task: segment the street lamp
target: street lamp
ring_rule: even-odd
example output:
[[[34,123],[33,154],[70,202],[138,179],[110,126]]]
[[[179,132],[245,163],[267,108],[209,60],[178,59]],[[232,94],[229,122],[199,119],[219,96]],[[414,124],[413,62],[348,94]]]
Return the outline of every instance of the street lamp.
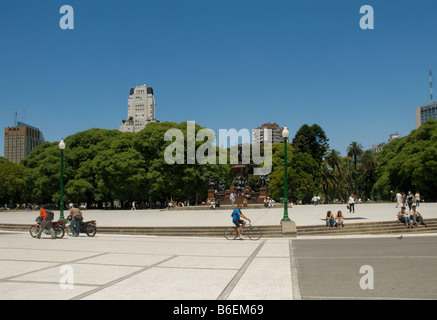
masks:
[[[59,147],[61,155],[60,175],[60,220],[65,220],[63,211],[64,207],[63,196],[63,172],[64,164],[63,166],[64,155],[63,153],[66,146],[64,140],[62,139],[59,144]]]
[[[289,131],[285,125],[284,128],[282,132],[282,136],[284,140],[284,215],[282,220],[280,221],[291,221],[288,216],[288,211],[287,182],[287,147],[288,143]]]

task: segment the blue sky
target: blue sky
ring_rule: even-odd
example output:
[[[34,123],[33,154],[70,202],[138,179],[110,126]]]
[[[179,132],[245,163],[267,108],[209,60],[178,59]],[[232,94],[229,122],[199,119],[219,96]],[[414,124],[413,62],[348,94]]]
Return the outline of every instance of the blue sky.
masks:
[[[79,0],[17,0],[0,2],[0,125],[2,132],[0,143],[0,156],[3,155],[3,128],[14,124],[14,110],[18,108],[18,120],[40,128],[48,141],[57,141],[77,132],[93,128],[118,129],[127,112],[127,101],[130,88],[145,83],[154,88],[157,120],[179,122],[191,120],[218,133],[219,129],[251,129],[268,121],[289,126],[291,138],[301,125],[317,123],[324,129],[331,147],[344,154],[351,141],[359,141],[366,150],[372,145],[387,141],[389,134],[397,132],[402,136],[408,135],[415,127],[414,107],[429,103],[429,68],[437,75],[437,0],[406,1],[402,0],[269,0],[152,0],[99,1]],[[359,27],[360,9],[364,4],[374,7],[375,30],[363,30]],[[74,8],[74,30],[61,30],[59,8],[66,3]]]

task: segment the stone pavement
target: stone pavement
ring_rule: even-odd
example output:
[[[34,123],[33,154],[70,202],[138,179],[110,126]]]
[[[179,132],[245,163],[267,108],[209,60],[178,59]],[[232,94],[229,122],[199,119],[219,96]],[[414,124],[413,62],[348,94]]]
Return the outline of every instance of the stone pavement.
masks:
[[[294,239],[269,239],[234,241],[217,238],[130,236],[97,234],[93,239],[83,235],[78,238],[66,237],[54,240],[45,234],[41,240],[31,238],[27,232],[0,232],[0,300],[11,299],[41,299],[43,292],[45,298],[63,300],[75,299],[92,300],[136,299],[153,300],[239,300],[348,299],[409,299],[414,298],[437,299],[437,284],[433,273],[437,266],[437,235],[408,235],[399,240],[399,235],[375,236],[341,236],[317,238],[301,237]],[[230,211],[161,211],[157,210],[117,211],[87,210],[86,219],[97,219],[98,226],[131,225],[161,226],[182,225],[230,225]],[[394,219],[396,210],[394,204],[365,204],[357,205],[355,214],[345,214],[354,221],[385,221]],[[293,207],[289,212],[292,219],[299,225],[324,224],[323,217],[327,210],[340,210],[344,206],[321,205]],[[255,224],[278,224],[282,216],[282,208],[243,210]],[[358,287],[361,275],[359,271],[361,265],[370,265],[375,267],[375,290],[364,290]],[[37,213],[13,212],[0,212],[0,223],[32,223]],[[429,203],[420,206],[425,219],[437,217],[437,204]],[[421,277],[408,277],[412,269]]]
[[[437,235],[408,235],[399,240],[399,236],[357,237],[325,237],[317,239],[261,239],[257,241],[201,238],[101,235],[91,238],[82,235],[78,238],[50,239],[48,235],[39,240],[31,237],[25,232],[0,232],[0,300],[32,300],[37,299],[62,300],[138,300],[199,301],[230,300],[239,302],[277,300],[286,301],[302,299],[437,299],[437,280],[435,276],[437,265]],[[361,289],[361,266],[371,266],[374,273],[374,288],[370,290]]]
[[[168,300],[283,299],[294,299],[289,240],[257,240],[229,241],[224,239],[176,238],[136,236],[121,236],[101,235],[91,238],[82,235],[78,238],[66,238],[53,240],[46,236],[39,240],[31,237],[26,233],[0,232],[0,299],[40,299],[42,291],[47,299],[145,299]]]

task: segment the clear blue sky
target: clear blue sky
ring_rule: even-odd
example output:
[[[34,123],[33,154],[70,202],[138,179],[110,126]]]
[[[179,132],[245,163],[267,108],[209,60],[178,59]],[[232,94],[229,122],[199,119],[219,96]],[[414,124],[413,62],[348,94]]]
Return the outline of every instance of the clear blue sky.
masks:
[[[269,0],[149,0],[101,1],[77,0],[17,0],[0,2],[0,125],[2,132],[0,143],[0,155],[3,155],[3,128],[13,125],[15,108],[19,111],[18,119],[41,129],[47,141],[57,141],[77,132],[93,128],[117,129],[127,116],[127,101],[130,88],[145,83],[154,88],[157,120],[179,122],[191,120],[218,133],[219,129],[251,129],[268,121],[289,126],[291,138],[301,125],[317,123],[324,129],[330,141],[330,148],[335,148],[343,154],[351,141],[358,141],[367,149],[373,144],[387,141],[389,134],[397,132],[403,137],[415,129],[415,107],[430,102],[428,70],[433,69],[437,83],[437,0],[383,0]],[[359,26],[361,5],[372,5],[375,13],[375,30],[362,30]],[[74,30],[61,30],[59,9],[66,3],[74,8]]]

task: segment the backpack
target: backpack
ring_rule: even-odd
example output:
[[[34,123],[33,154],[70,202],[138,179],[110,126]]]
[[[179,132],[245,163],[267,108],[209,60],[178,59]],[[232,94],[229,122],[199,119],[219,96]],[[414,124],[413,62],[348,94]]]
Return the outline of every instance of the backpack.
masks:
[[[50,211],[48,211],[47,210],[45,219],[48,220],[53,220],[54,218],[54,213]]]

